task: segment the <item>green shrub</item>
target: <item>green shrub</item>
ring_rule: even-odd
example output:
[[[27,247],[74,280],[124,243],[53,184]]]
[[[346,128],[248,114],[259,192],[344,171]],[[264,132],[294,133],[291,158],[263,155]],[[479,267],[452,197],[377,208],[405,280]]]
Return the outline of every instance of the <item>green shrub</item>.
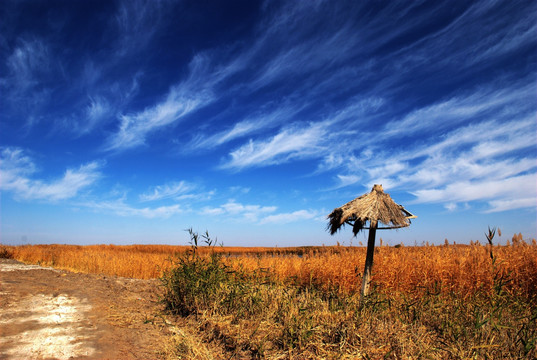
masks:
[[[214,252],[210,253],[209,257],[201,256],[198,252],[198,243],[200,236],[191,229],[187,229],[190,235],[192,248],[184,254],[178,255],[174,266],[168,271],[163,274],[161,281],[165,288],[164,302],[168,310],[185,316],[196,313],[202,310],[214,308],[221,299],[225,286],[230,280],[230,274],[224,264],[221,263],[220,255]],[[201,236],[209,247],[215,245],[207,233]]]
[[[251,276],[247,276],[244,272],[234,271],[222,262],[222,254],[212,251],[208,254],[199,254],[198,249],[200,239],[208,246],[214,248],[216,242],[211,239],[208,233],[200,235],[192,230],[188,229],[191,240],[191,250],[179,255],[171,269],[165,272],[161,278],[161,282],[165,289],[165,294],[163,300],[168,311],[185,316],[202,312],[209,313],[218,313],[222,315],[231,314],[238,318],[243,318],[255,312],[260,304],[258,293],[258,288],[253,282]]]

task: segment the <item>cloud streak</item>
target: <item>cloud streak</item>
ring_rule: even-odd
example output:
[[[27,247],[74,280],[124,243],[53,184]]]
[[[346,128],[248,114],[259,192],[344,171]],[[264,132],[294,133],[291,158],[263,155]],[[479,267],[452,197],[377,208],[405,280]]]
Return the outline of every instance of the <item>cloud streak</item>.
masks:
[[[33,39],[20,39],[18,45],[6,60],[8,71],[9,82],[13,87],[17,94],[23,93],[40,83],[40,77],[45,73],[50,70],[51,66],[50,51],[48,45],[41,39],[35,38]]]
[[[537,199],[537,173],[532,174],[515,176],[496,180],[483,180],[476,182],[454,182],[440,188],[413,191],[413,193],[417,198],[416,202],[421,203],[461,202],[494,199],[500,198],[506,200],[492,200],[491,204],[499,207],[493,208],[488,211],[498,211],[500,205],[507,209],[506,204],[515,205],[524,205],[527,198]]]
[[[235,219],[241,221],[245,221],[258,224],[285,224],[313,219],[319,217],[320,212],[313,210],[304,210],[304,209],[286,213],[279,213],[275,212],[279,209],[275,206],[266,206],[250,204],[243,204],[231,199],[224,204],[217,207],[207,207],[203,208],[201,213],[204,215],[215,216],[222,216]]]
[[[153,201],[171,198],[175,198],[183,196],[196,188],[195,184],[191,184],[184,181],[174,182],[162,185],[157,186],[148,192],[140,195],[139,197],[141,201]]]
[[[248,221],[253,222],[257,221],[260,217],[264,216],[268,213],[276,211],[277,207],[273,206],[265,206],[249,204],[245,205],[241,203],[239,203],[232,199],[224,204],[217,207],[206,207],[202,209],[202,214],[206,215],[217,216],[228,216]]]
[[[86,202],[78,205],[100,212],[104,211],[113,213],[113,214],[124,217],[141,217],[151,219],[157,219],[155,218],[166,219],[178,214],[184,213],[184,211],[179,204],[155,207],[136,207],[126,204],[123,199],[112,201]]]
[[[237,64],[232,63],[223,67],[215,66],[205,54],[197,54],[190,63],[188,77],[178,84],[171,87],[164,100],[139,112],[120,115],[119,130],[109,137],[105,150],[110,151],[121,151],[143,145],[148,135],[158,130],[180,122],[188,115],[210,104],[216,100],[214,89],[216,85],[231,75],[236,71]]]
[[[187,147],[193,151],[207,150],[222,146],[230,142],[250,136],[258,134],[277,127],[287,122],[291,119],[306,106],[302,104],[298,106],[292,104],[272,104],[268,106],[271,110],[260,111],[244,119],[237,122],[229,128],[211,135],[201,134],[196,135],[195,137]]]
[[[265,166],[287,162],[293,159],[298,159],[308,157],[319,152],[322,146],[321,144],[322,140],[328,133],[323,123],[319,124],[311,124],[306,128],[286,128],[271,138],[257,141],[250,140],[247,144],[243,145],[230,153],[230,159],[221,167],[225,168],[240,169],[253,166]]]
[[[95,161],[82,165],[76,169],[67,169],[61,178],[47,182],[42,180],[29,178],[35,173],[36,167],[31,159],[20,149],[8,148],[3,148],[1,155],[2,180],[0,187],[1,191],[9,191],[14,193],[16,197],[26,200],[44,200],[54,202],[73,198],[77,196],[81,190],[85,189],[96,183],[102,176],[100,170],[101,164]]]
[[[274,224],[285,224],[305,220],[310,220],[318,217],[321,214],[317,211],[305,210],[298,210],[293,212],[287,213],[281,213],[267,216],[261,219],[260,223],[263,224],[271,223]]]

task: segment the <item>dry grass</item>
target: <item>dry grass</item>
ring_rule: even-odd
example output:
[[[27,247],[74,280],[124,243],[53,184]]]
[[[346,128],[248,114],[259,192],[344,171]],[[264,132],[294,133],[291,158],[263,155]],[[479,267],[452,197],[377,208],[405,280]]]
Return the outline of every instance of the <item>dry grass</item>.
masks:
[[[165,350],[166,355],[175,358],[225,358],[309,359],[428,358],[432,359],[489,358],[516,359],[535,358],[537,338],[537,247],[535,240],[523,242],[520,235],[515,235],[507,246],[493,246],[480,244],[409,247],[377,247],[373,272],[373,292],[363,304],[357,295],[365,259],[365,248],[355,247],[249,248],[199,247],[189,270],[201,268],[212,261],[214,266],[197,273],[198,278],[183,277],[179,284],[199,283],[204,278],[213,280],[213,292],[176,320],[177,325],[171,348]],[[180,263],[169,259],[185,258],[188,247],[166,246],[120,246],[104,245],[92,246],[37,245],[31,246],[1,247],[0,253],[25,262],[73,270],[139,278],[157,278],[177,268]],[[209,256],[212,250],[222,255],[216,258]]]
[[[436,289],[445,292],[456,292],[465,296],[474,292],[492,288],[493,270],[510,275],[511,280],[507,286],[528,294],[537,294],[537,244],[522,241],[516,234],[508,246],[494,246],[494,253],[497,259],[497,270],[490,267],[489,246],[480,244],[409,247],[377,247],[373,272],[373,284],[382,292],[405,292],[417,289]],[[359,290],[365,258],[365,247],[329,247],[271,248],[251,248],[215,247],[214,251],[221,252],[225,263],[235,269],[242,269],[249,272],[265,269],[271,272],[278,280],[292,282],[304,286],[314,286],[327,290],[349,294]],[[27,263],[45,265],[78,272],[95,273],[142,279],[159,278],[172,264],[171,259],[190,248],[186,246],[144,245],[121,246],[111,245],[78,246],[68,245],[27,245],[23,246],[4,246],[14,259]],[[199,247],[199,253],[208,253],[208,247]]]
[[[489,251],[487,246],[476,244],[470,246],[436,246],[395,248],[391,247],[381,247],[376,249],[373,282],[382,291],[408,292],[408,290],[438,288],[445,292],[454,291],[466,295],[482,289],[491,289],[493,270],[490,265]],[[365,248],[336,248],[322,253],[309,253],[301,257],[250,257],[238,259],[236,263],[241,263],[245,269],[268,268],[275,272],[281,280],[295,278],[300,284],[318,286],[326,290],[336,289],[344,293],[351,293],[359,290],[365,258]],[[526,293],[534,293],[537,282],[537,246],[521,243],[513,246],[495,246],[494,250],[499,269],[505,274],[509,273],[513,281],[510,286],[518,288]]]
[[[513,271],[504,270],[509,264],[496,255],[496,249],[475,244],[465,247],[454,247],[457,260],[465,257],[466,262],[457,264],[465,270],[474,272],[473,281],[457,287],[449,287],[433,281],[427,285],[412,284],[396,288],[378,287],[362,302],[356,293],[344,291],[339,287],[317,285],[312,276],[307,279],[284,277],[281,281],[271,276],[271,272],[252,271],[248,269],[260,266],[266,257],[252,259],[256,265],[242,263],[235,271],[229,271],[228,259],[218,256],[205,257],[197,256],[195,252],[181,256],[175,267],[163,277],[167,308],[191,321],[192,327],[197,327],[204,343],[219,344],[226,349],[229,358],[304,359],[366,359],[375,358],[484,359],[497,358],[506,359],[535,358],[537,338],[537,312],[533,281],[523,278],[523,284],[517,284],[524,274],[534,276],[535,270],[512,277]],[[325,259],[324,267],[338,267],[347,257],[356,255],[355,249],[336,249],[299,257],[285,256],[277,258],[275,267],[287,274],[297,272],[296,264],[309,264],[313,260]],[[432,247],[410,248],[408,257],[426,263],[425,257],[437,254]],[[522,255],[532,255],[534,262],[536,246],[518,242],[507,252]],[[391,251],[379,249],[379,253],[394,255]],[[474,271],[477,265],[489,270]],[[520,271],[527,267],[511,267]],[[514,256],[511,260],[523,260]]]

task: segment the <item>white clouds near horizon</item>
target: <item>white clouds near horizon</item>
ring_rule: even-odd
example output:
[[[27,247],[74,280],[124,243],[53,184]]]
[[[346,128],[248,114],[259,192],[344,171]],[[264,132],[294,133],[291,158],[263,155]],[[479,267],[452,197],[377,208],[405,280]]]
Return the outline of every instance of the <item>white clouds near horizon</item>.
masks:
[[[308,220],[314,219],[320,217],[320,211],[304,210],[298,210],[293,212],[287,213],[282,213],[270,215],[263,217],[260,222],[262,224],[272,223],[275,224],[285,224],[299,221]]]
[[[491,207],[486,212],[493,212],[514,209],[521,207],[536,206],[537,202],[529,203],[528,199],[537,199],[537,173],[516,176],[495,180],[488,180],[456,182],[451,183],[441,188],[437,188],[422,190],[417,190],[412,193],[417,197],[416,202],[421,203],[462,202],[468,202],[478,200],[489,200]],[[491,200],[489,199],[500,199],[498,200]]]
[[[278,208],[275,206],[265,206],[254,204],[243,204],[230,198],[227,202],[217,207],[206,207],[201,210],[202,215],[216,216],[243,222],[244,221],[255,224],[285,224],[307,220],[311,220],[319,217],[320,212],[315,210],[307,210],[303,209],[287,213],[281,213],[277,212]]]
[[[122,198],[117,200],[109,201],[95,201],[78,203],[78,205],[95,211],[103,212],[109,212],[122,217],[142,217],[150,219],[160,218],[165,219],[169,218],[174,215],[179,214],[184,212],[184,209],[178,204],[165,206],[149,207],[137,207],[127,204]]]
[[[207,215],[216,216],[220,216],[224,215],[233,217],[249,221],[257,221],[259,217],[263,216],[268,213],[276,211],[277,207],[273,206],[265,206],[250,204],[245,205],[234,200],[230,198],[226,203],[221,205],[217,207],[206,207],[201,209],[201,213]]]

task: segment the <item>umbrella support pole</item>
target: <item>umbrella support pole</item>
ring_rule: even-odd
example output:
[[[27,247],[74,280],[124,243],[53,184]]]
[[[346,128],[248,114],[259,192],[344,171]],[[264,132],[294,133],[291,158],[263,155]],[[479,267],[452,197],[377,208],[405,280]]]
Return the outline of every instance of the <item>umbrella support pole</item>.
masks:
[[[371,274],[373,263],[374,252],[376,232],[377,228],[377,221],[371,221],[368,238],[368,242],[367,249],[365,266],[364,270],[362,286],[361,291],[361,295],[362,301],[369,293],[371,278]]]

